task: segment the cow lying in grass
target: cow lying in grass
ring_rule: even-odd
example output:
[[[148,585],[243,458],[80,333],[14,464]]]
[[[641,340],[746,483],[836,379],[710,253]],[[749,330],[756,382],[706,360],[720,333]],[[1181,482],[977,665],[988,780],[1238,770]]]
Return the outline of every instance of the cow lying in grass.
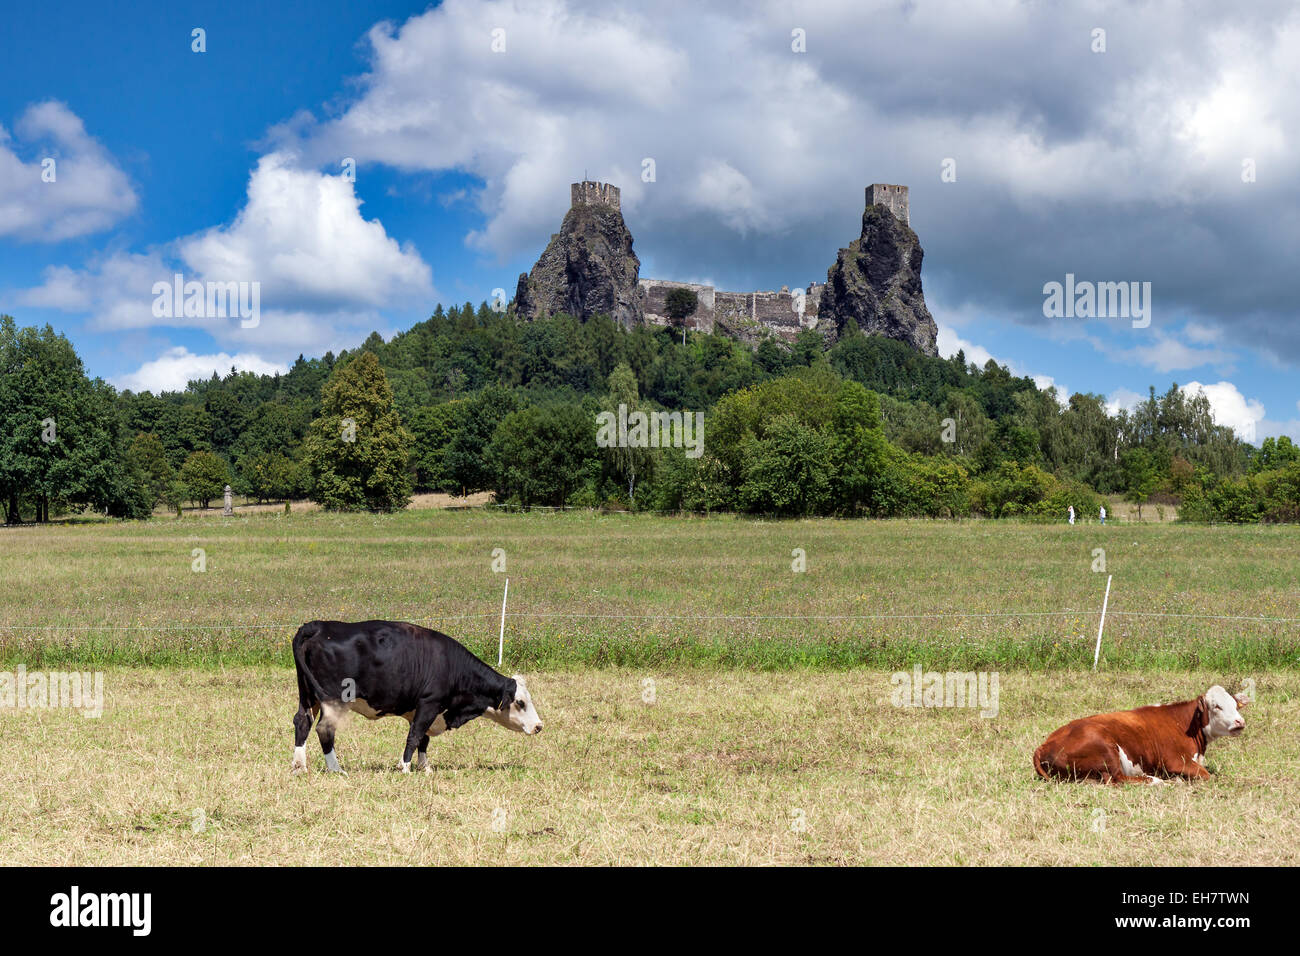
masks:
[[[1162,783],[1161,776],[1178,776],[1190,779],[1209,777],[1203,761],[1208,742],[1220,737],[1240,735],[1245,723],[1238,710],[1249,702],[1244,695],[1231,695],[1217,684],[1197,699],[1174,704],[1141,707],[1133,710],[1103,714],[1076,720],[1053,732],[1033,755],[1033,767],[1041,777],[1057,776],[1069,779],[1094,779],[1106,783]]]
[[[486,716],[507,729],[531,735],[541,733],[542,725],[522,676],[504,677],[447,635],[412,624],[375,620],[355,623],[315,621],[302,625],[292,642],[299,692],[299,708],[294,718],[295,738],[292,773],[307,770],[305,744],[314,720],[320,714],[317,731],[328,771],[342,771],[334,751],[335,728],[346,711],[355,711],[370,719],[393,715],[402,716],[411,724],[398,770],[409,774],[413,754],[418,750],[418,767],[431,772],[426,758],[429,738],[457,728],[479,716]]]

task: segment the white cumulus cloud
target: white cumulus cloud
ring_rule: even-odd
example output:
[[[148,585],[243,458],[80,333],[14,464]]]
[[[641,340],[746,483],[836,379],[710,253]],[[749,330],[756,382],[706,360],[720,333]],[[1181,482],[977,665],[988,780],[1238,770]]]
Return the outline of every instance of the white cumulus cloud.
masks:
[[[1130,354],[1136,360],[1161,373],[1199,368],[1208,365],[1215,365],[1225,372],[1233,359],[1230,353],[1216,347],[1196,348],[1186,344],[1173,335],[1156,331],[1151,345],[1133,346]],[[1207,337],[1204,326],[1194,325],[1184,333],[1195,342],[1217,341],[1217,337]]]
[[[1105,407],[1108,414],[1115,415],[1121,410],[1131,410],[1141,402],[1146,400],[1149,396],[1121,387],[1111,392],[1107,399]]]
[[[387,235],[380,221],[365,219],[351,181],[297,166],[290,155],[275,153],[262,157],[249,179],[246,203],[232,222],[137,253],[117,251],[95,259],[79,270],[60,265],[45,269],[42,285],[24,291],[19,299],[26,304],[90,314],[92,328],[103,331],[165,326],[206,331],[222,346],[252,349],[259,354],[279,358],[354,346],[370,331],[386,326],[380,308],[430,302],[436,297],[430,268],[410,244],[403,245]],[[260,319],[253,328],[242,327],[240,318],[154,316],[154,283],[171,283],[178,272],[187,280],[259,283]]]
[[[82,121],[64,103],[49,101],[30,106],[15,124],[16,137],[0,125],[0,235],[31,241],[53,242],[102,231],[134,212],[139,201],[126,175],[100,143],[88,134]]]
[[[936,322],[938,330],[936,344],[939,355],[944,358],[951,358],[959,351],[963,351],[967,364],[973,363],[981,367],[991,360],[1000,365],[1005,363],[998,360],[986,349],[962,338],[954,329],[944,323]]]
[[[1068,387],[1056,381],[1053,376],[1027,372],[1016,361],[1006,361],[996,358],[985,348],[964,339],[952,328],[944,323],[936,322],[938,329],[936,343],[939,355],[944,358],[951,358],[959,351],[963,351],[967,364],[973,363],[982,368],[991,359],[996,365],[1005,365],[1013,375],[1030,377],[1039,389],[1045,391],[1054,387],[1057,392],[1057,401],[1063,406],[1067,405],[1071,393]]]
[[[148,390],[154,392],[183,390],[189,381],[209,378],[215,373],[219,376],[225,376],[233,368],[258,374],[286,373],[288,369],[286,365],[266,361],[254,354],[248,353],[229,354],[224,352],[202,355],[192,353],[184,347],[178,346],[168,350],[159,358],[146,362],[138,369],[114,380],[113,384],[119,388],[139,392]]]
[[[1203,391],[1210,404],[1216,424],[1232,428],[1239,438],[1252,442],[1257,440],[1258,424],[1265,418],[1265,407],[1259,400],[1246,398],[1234,383],[1228,381],[1206,384],[1193,381],[1181,386],[1181,391],[1192,396]]]
[[[353,184],[343,177],[297,168],[291,156],[274,152],[261,158],[248,183],[247,203],[229,227],[218,227],[179,241],[179,257],[202,278],[261,282],[263,303],[278,309],[320,305],[373,307],[415,297],[429,298],[433,294],[431,270],[411,245],[403,246],[387,235],[380,221],[364,219]]]

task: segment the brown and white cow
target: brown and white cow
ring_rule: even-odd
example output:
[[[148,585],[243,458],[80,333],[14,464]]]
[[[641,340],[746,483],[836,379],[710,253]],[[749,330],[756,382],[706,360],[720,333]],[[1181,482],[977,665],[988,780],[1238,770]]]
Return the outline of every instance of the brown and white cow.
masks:
[[[1209,777],[1203,759],[1208,743],[1219,737],[1240,735],[1245,723],[1238,710],[1248,703],[1245,695],[1231,695],[1217,684],[1197,699],[1173,704],[1141,707],[1133,710],[1096,715],[1076,720],[1054,731],[1033,755],[1033,767],[1041,777],[1059,776],[1070,779],[1094,779],[1106,783],[1162,783],[1161,776],[1178,776],[1190,779]]]

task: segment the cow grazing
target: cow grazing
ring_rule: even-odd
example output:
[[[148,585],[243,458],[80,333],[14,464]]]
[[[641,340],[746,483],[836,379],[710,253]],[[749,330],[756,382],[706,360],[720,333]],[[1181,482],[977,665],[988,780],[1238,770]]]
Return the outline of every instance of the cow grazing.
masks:
[[[292,641],[299,693],[299,708],[294,718],[295,738],[292,773],[307,770],[305,744],[314,719],[320,715],[317,731],[328,771],[342,771],[334,751],[335,729],[345,713],[355,711],[370,719],[399,714],[411,724],[398,769],[409,774],[413,753],[418,749],[418,767],[432,773],[427,760],[428,739],[484,715],[506,728],[530,735],[540,733],[543,727],[522,676],[506,678],[447,635],[409,623],[373,620],[361,622],[313,621],[301,626]]]
[[[1033,767],[1041,777],[1059,776],[1070,779],[1095,779],[1105,783],[1162,783],[1161,776],[1178,776],[1193,779],[1209,777],[1203,761],[1207,743],[1219,737],[1240,735],[1245,725],[1238,709],[1248,704],[1245,695],[1231,695],[1217,684],[1195,700],[1098,715],[1075,720],[1053,732],[1033,755]]]

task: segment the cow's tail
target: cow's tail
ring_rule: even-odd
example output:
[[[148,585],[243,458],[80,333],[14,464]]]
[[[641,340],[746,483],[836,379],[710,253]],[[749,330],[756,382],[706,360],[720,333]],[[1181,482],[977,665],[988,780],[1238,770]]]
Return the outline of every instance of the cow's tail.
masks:
[[[1050,775],[1048,769],[1051,765],[1052,761],[1048,759],[1045,753],[1046,749],[1046,743],[1037,748],[1033,755],[1033,766],[1038,775],[1045,779],[1050,779]]]
[[[320,626],[318,622],[308,622],[300,627],[293,637],[292,648],[296,670],[301,708],[310,711],[325,699],[325,695],[307,665],[305,659],[305,643],[319,632]]]

